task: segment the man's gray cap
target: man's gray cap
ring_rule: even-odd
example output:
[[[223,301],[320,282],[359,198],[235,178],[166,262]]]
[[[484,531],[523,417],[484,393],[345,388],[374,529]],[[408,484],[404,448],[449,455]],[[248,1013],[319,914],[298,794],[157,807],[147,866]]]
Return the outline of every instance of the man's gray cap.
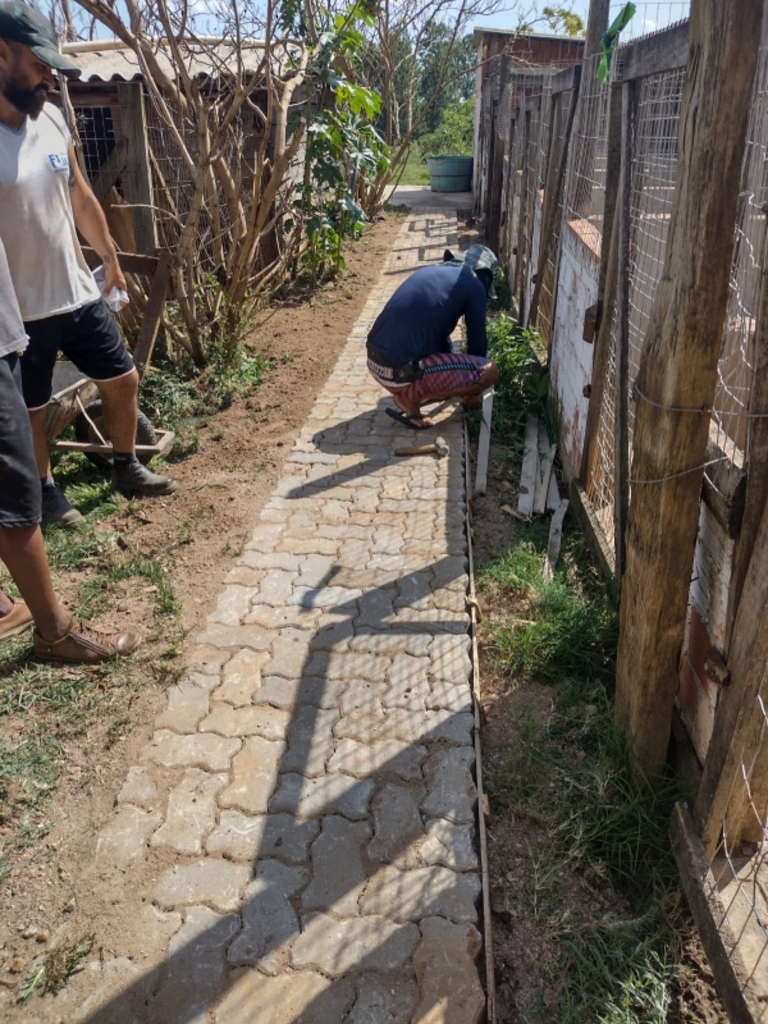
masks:
[[[489,297],[495,299],[496,295],[493,285],[493,277],[499,265],[496,255],[487,246],[477,243],[471,246],[464,252],[457,252],[446,248],[443,257],[443,263],[456,266],[463,266],[472,271],[482,282],[485,286]]]
[[[42,15],[29,5],[18,0],[0,0],[0,39],[17,42],[27,46],[37,58],[68,77],[80,77],[81,69],[59,52],[58,40],[52,24]]]

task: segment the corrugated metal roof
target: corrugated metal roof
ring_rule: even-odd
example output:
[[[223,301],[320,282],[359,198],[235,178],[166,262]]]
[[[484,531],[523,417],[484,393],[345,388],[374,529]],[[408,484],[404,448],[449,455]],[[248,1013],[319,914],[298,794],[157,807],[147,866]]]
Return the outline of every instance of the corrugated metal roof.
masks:
[[[75,81],[81,83],[108,82],[124,82],[141,80],[142,74],[138,59],[130,48],[106,48],[79,52],[68,52],[67,56],[81,69],[81,78]],[[185,46],[182,51],[190,77],[204,76],[218,78],[225,69],[236,70],[236,45],[231,40],[195,48],[189,45]],[[241,46],[241,58],[245,70],[255,71],[260,65],[263,55],[263,44],[255,43]],[[160,68],[173,78],[174,71],[166,49],[158,47],[155,52]]]

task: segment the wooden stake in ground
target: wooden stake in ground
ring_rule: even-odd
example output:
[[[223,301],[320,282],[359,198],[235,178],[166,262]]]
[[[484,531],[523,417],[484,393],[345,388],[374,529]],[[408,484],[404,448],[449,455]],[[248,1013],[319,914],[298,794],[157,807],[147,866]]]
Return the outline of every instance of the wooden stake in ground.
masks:
[[[630,739],[634,767],[640,772],[658,775],[663,768],[668,744],[699,511],[699,501],[728,289],[736,211],[748,113],[755,74],[763,13],[763,3],[734,4],[713,0],[692,0],[688,60],[679,127],[679,165],[663,275],[657,290],[637,379],[634,454],[630,476],[631,496],[626,539],[626,569],[622,587],[617,685],[617,717]]]

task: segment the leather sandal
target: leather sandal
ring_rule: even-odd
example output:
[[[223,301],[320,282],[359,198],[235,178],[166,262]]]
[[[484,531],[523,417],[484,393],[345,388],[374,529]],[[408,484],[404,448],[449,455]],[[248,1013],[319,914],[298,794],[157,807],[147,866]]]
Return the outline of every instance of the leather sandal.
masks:
[[[0,617],[0,642],[20,633],[32,623],[33,617],[26,603],[20,598],[9,598],[12,602],[13,606],[10,612]]]
[[[35,630],[33,637],[34,654],[40,659],[45,661],[81,664],[95,664],[132,652],[140,642],[140,636],[134,632],[110,633],[101,632],[72,617],[66,635],[55,641],[47,641]]]

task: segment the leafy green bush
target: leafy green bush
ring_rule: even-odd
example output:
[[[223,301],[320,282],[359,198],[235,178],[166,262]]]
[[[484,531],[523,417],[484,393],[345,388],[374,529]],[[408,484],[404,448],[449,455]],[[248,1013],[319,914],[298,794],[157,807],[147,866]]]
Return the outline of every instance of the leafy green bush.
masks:
[[[513,318],[506,314],[500,314],[488,320],[489,356],[497,365],[499,372],[499,380],[495,387],[493,422],[493,432],[497,440],[509,443],[524,432],[526,422],[530,416],[539,412],[546,400],[549,382],[548,374],[544,371],[535,353],[536,348],[541,348],[541,341],[535,329],[522,328]]]
[[[453,156],[472,155],[474,138],[474,106],[472,101],[458,101],[446,108],[436,130],[422,136],[418,141],[419,148],[422,158],[444,155]]]

